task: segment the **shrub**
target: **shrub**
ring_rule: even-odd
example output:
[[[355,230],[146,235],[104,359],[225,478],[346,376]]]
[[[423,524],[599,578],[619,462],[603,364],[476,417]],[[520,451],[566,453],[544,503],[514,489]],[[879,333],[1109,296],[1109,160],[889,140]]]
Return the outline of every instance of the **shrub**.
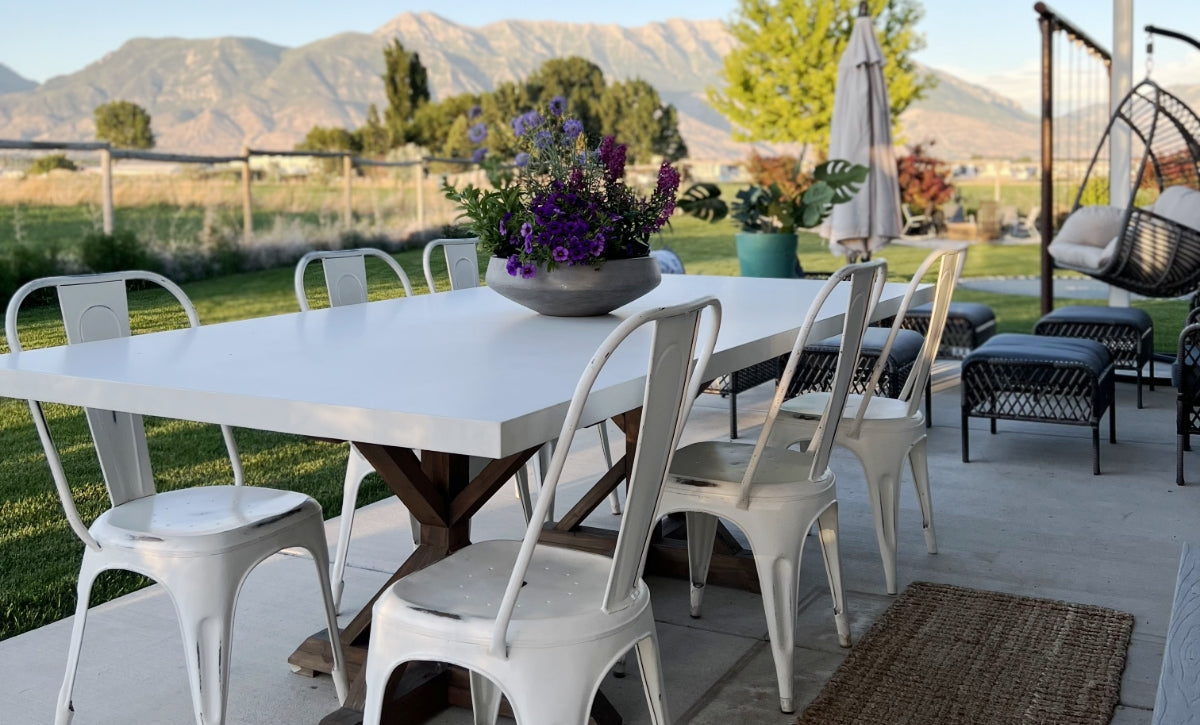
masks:
[[[84,268],[94,273],[137,269],[152,270],[157,266],[154,258],[131,231],[121,230],[109,235],[98,232],[89,233],[83,240],[80,247],[80,261]]]
[[[950,168],[942,161],[927,154],[926,144],[916,144],[908,155],[897,160],[897,169],[902,202],[913,205],[923,211],[929,211],[953,198],[954,186],[949,182]]]
[[[65,154],[59,153],[40,157],[35,160],[30,167],[28,173],[31,175],[38,175],[47,174],[52,171],[60,169],[70,171],[77,171],[78,169],[75,163],[67,158]]]
[[[812,185],[812,180],[800,170],[800,159],[796,156],[785,155],[765,157],[753,152],[746,161],[746,168],[751,180],[752,185],[768,188],[776,184],[782,193],[782,198],[789,200],[798,198]]]
[[[59,249],[53,245],[35,245],[23,243],[17,243],[8,247],[0,258],[0,302],[6,303],[11,296],[21,285],[38,278],[63,274],[69,271],[60,256]]]

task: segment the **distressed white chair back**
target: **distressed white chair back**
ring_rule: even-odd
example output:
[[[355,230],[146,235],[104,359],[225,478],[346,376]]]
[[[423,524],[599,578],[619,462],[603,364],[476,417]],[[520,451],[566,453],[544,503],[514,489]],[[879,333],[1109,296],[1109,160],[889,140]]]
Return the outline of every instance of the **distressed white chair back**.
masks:
[[[924,278],[936,262],[940,262],[930,320],[921,349],[898,399],[908,402],[908,417],[914,417],[918,411],[938,350],[948,314],[949,305],[962,267],[960,256],[965,253],[959,248],[934,250],[925,259],[914,274],[899,307],[890,330],[889,335],[873,369],[872,376],[865,390],[851,433],[856,434],[867,411],[870,400],[884,371],[891,348],[900,330],[913,299]]]
[[[401,282],[405,296],[412,296],[412,289],[408,276],[392,256],[381,250],[373,248],[359,248],[355,249],[308,252],[297,262],[294,278],[294,289],[301,311],[310,310],[305,283],[305,273],[308,265],[315,260],[321,260],[331,308],[368,302],[368,285],[366,271],[366,257],[374,257],[381,260],[391,268]]]
[[[831,294],[843,283],[847,283],[848,293],[841,340],[842,344],[830,390],[829,401],[807,449],[813,456],[808,479],[816,480],[826,472],[836,431],[856,367],[865,328],[886,280],[886,263],[883,259],[847,265],[836,271],[826,282],[810,306],[795,342],[745,473],[739,494],[738,508],[748,507],[753,479],[769,440],[772,429],[813,328]]]
[[[194,307],[186,295],[177,285],[161,275],[142,270],[91,275],[50,277],[32,281],[18,289],[11,298],[6,315],[6,334],[12,352],[23,351],[18,328],[18,315],[23,302],[34,292],[47,288],[56,288],[68,344],[77,344],[130,336],[131,332],[128,307],[127,282],[134,281],[152,283],[163,288],[178,301],[193,328],[199,324]],[[91,408],[84,408],[106,487],[113,506],[156,493],[151,469],[142,415]],[[39,401],[29,400],[30,411],[50,466],[55,485],[72,529],[89,547],[98,548],[76,509],[66,476]],[[244,483],[244,474],[231,430],[226,426],[220,426],[232,464],[236,486]]]
[[[467,289],[480,286],[477,250],[478,238],[463,238],[461,239],[437,239],[426,244],[423,253],[423,271],[430,292],[436,292],[435,279],[431,264],[434,251],[440,248],[444,254],[451,290]]]
[[[643,567],[664,479],[714,346],[720,323],[720,304],[715,298],[707,297],[686,304],[644,311],[628,318],[605,339],[587,365],[574,392],[545,481],[495,621],[491,652],[504,657],[507,631],[531,559],[582,414],[592,388],[603,367],[627,338],[640,328],[648,326],[651,342],[637,447],[631,469],[627,501],[602,602],[597,604],[604,613],[618,610],[629,604]]]

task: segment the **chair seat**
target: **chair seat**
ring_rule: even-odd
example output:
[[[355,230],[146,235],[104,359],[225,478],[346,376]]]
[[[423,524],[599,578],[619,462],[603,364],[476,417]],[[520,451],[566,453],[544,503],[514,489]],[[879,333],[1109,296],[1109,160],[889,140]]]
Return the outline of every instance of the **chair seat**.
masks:
[[[1102,324],[1103,325],[1127,325],[1143,332],[1150,329],[1153,325],[1152,318],[1144,310],[1127,307],[1116,307],[1085,305],[1074,305],[1057,308],[1039,319],[1038,324],[1047,323]]]
[[[829,392],[818,391],[804,394],[783,403],[781,407],[781,415],[814,420],[819,420],[830,398]],[[864,427],[872,422],[905,420],[909,419],[908,402],[896,399],[871,396],[863,420]],[[847,420],[855,418],[858,414],[863,398],[861,394],[848,394],[842,419]],[[919,409],[913,421],[917,425],[924,426],[923,416]]]
[[[964,368],[983,362],[1005,362],[1082,365],[1098,376],[1112,364],[1111,354],[1103,344],[1082,338],[1053,337],[1015,333],[1003,333],[995,336],[967,356],[963,364]]]
[[[101,545],[174,555],[212,554],[230,550],[247,543],[260,541],[292,525],[301,516],[321,515],[320,504],[303,493],[247,486],[200,486],[142,497],[112,508],[97,518],[90,528],[92,535]]]
[[[489,646],[497,613],[522,542],[495,540],[473,544],[397,582],[382,595],[376,607],[376,623],[381,617],[404,628],[455,641]],[[562,646],[595,640],[629,625],[650,603],[646,584],[640,583],[632,605],[603,615],[599,608],[613,563],[608,556],[554,546],[536,547],[507,633],[509,645]]]
[[[702,441],[679,449],[673,458],[666,486],[669,490],[686,494],[737,498],[754,446],[750,444],[724,441]],[[832,476],[827,474],[821,481],[822,486],[798,485],[806,481],[812,464],[812,455],[804,451],[767,447],[758,465],[751,496],[756,499],[801,499],[822,492],[834,482]]]
[[[924,339],[922,334],[913,330],[900,329],[887,358],[901,366],[910,365],[919,355]],[[889,328],[869,327],[864,332],[861,355],[877,358],[885,343],[890,332]],[[841,350],[841,336],[837,335],[806,345],[805,353],[815,353],[835,354]]]

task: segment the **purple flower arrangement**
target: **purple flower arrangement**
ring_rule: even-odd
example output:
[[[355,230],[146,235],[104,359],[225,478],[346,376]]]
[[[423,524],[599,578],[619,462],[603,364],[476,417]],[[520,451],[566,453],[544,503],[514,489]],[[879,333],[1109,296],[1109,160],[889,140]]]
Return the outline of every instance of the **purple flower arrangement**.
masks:
[[[488,156],[484,144],[489,131],[482,122],[470,126],[469,139],[478,146],[472,160],[487,167],[492,188],[486,190],[470,184],[460,191],[447,182],[442,189],[448,198],[457,203],[472,232],[479,237],[481,247],[494,256],[506,259],[508,274],[527,278],[560,265],[600,265],[608,260],[648,257],[651,236],[667,224],[675,207],[680,175],[667,161],[660,166],[654,191],[647,197],[625,183],[626,147],[606,135],[594,149],[589,146],[582,122],[566,115],[567,100],[557,96],[549,102],[545,115],[533,109],[513,118],[508,128],[515,137],[518,152],[508,165]]]

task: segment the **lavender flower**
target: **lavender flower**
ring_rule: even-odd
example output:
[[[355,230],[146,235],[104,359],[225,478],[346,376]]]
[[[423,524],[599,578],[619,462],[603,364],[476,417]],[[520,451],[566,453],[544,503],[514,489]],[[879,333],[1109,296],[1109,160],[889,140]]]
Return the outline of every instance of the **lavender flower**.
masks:
[[[472,126],[468,131],[468,139],[473,143],[477,144],[483,141],[487,136],[487,125],[481,122]]]
[[[518,152],[514,158],[514,165],[519,168],[523,168],[527,166],[531,156],[526,152]]]
[[[583,130],[583,125],[578,119],[568,119],[563,124],[563,131],[566,137],[571,140],[575,139]]]
[[[474,104],[468,111],[467,116],[469,120],[474,120],[479,117],[482,113],[482,107],[478,104]]]
[[[479,164],[483,162],[487,155],[488,151],[487,147],[480,147],[474,151],[471,158],[471,162],[475,164]]]
[[[517,116],[510,121],[515,135],[519,138],[523,136],[526,130],[526,126],[524,116]]]
[[[553,135],[548,131],[543,130],[538,132],[534,138],[533,146],[541,151],[547,149],[553,144]]]
[[[549,103],[549,109],[552,114],[557,117],[561,117],[566,110],[567,104],[565,97],[558,95],[552,98]]]

